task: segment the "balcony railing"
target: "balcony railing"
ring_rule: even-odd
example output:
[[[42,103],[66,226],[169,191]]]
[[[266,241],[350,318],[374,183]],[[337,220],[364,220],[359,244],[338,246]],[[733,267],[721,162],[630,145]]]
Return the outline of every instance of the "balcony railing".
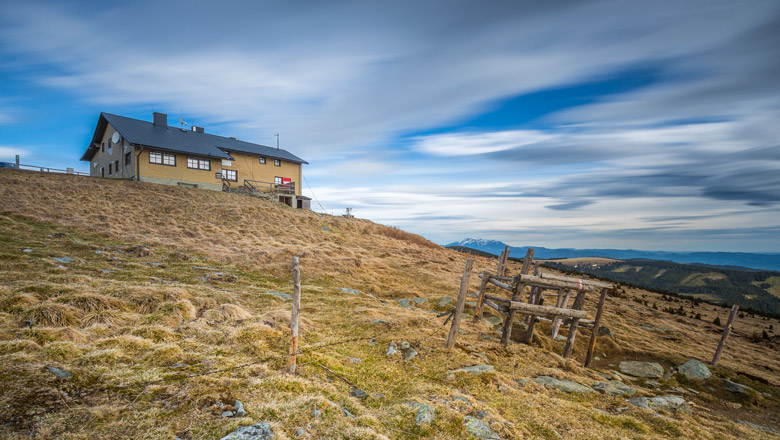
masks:
[[[246,189],[253,191],[258,191],[285,194],[295,194],[295,182],[290,182],[282,184],[245,179],[243,184]]]

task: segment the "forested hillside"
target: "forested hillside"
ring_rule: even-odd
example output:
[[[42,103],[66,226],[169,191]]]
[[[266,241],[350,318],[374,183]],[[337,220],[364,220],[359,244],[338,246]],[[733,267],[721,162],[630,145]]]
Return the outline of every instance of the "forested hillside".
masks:
[[[648,289],[690,296],[709,302],[717,303],[738,304],[741,308],[773,315],[780,315],[780,272],[770,271],[749,271],[702,265],[684,264],[667,261],[635,259],[602,263],[574,264],[565,260],[544,263],[548,266],[564,270],[572,270]]]

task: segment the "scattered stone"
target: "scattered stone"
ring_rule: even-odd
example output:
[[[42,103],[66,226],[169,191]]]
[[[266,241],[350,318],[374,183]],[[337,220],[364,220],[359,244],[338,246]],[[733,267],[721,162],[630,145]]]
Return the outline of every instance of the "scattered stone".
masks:
[[[491,429],[489,424],[477,418],[469,416],[465,416],[463,422],[466,432],[480,439],[495,440],[500,440],[500,436]]]
[[[483,317],[483,320],[492,327],[503,324],[503,320],[501,317],[493,316],[485,316],[487,317]]]
[[[635,389],[619,381],[615,380],[610,380],[608,381],[594,384],[592,388],[604,394],[611,395],[624,395],[631,396],[637,393]]]
[[[350,418],[354,419],[355,417],[348,409],[341,407],[343,408],[341,408],[345,416],[349,417]]]
[[[417,297],[414,297],[410,298],[410,301],[414,302],[415,304],[419,306],[419,305],[424,304],[428,302],[428,300],[427,298]]]
[[[646,397],[639,397],[627,399],[628,402],[639,407],[655,411],[662,410],[675,412],[678,411],[688,414],[692,412],[691,408],[683,398],[676,396],[657,396],[652,398]]]
[[[239,279],[236,275],[227,273],[219,272],[215,272],[213,273],[207,274],[203,277],[202,281],[203,283],[212,282],[222,282],[231,283],[235,282]]]
[[[157,262],[147,262],[143,264],[153,267],[164,268],[166,267],[161,263]]]
[[[460,372],[464,372],[472,374],[493,373],[495,370],[492,365],[479,364],[474,366],[464,367],[454,370],[449,371],[453,373]]]
[[[100,271],[104,274],[110,274],[115,272],[112,270],[111,270],[104,269]]]
[[[660,331],[664,332],[668,331],[672,331],[672,329],[664,327],[656,326],[641,326],[641,328],[647,331]]]
[[[418,353],[414,348],[410,348],[405,352],[403,357],[404,361],[409,361],[416,357]]]
[[[509,390],[509,388],[502,386],[498,386],[498,391],[501,392],[508,392]]]
[[[236,408],[235,415],[237,417],[242,417],[246,416],[247,412],[245,410],[243,405],[241,401],[237,400],[236,400],[234,404]]]
[[[369,322],[376,324],[382,324],[391,325],[391,322],[381,319],[374,319]]]
[[[726,390],[727,390],[733,393],[743,394],[747,394],[751,391],[755,391],[752,388],[745,385],[739,384],[726,379],[723,380]]]
[[[221,439],[222,440],[273,440],[274,435],[268,423],[262,422],[247,426],[239,427],[234,431]]]
[[[53,374],[63,379],[71,379],[73,376],[73,374],[69,372],[60,369],[52,366],[47,366],[48,371]]]
[[[409,299],[403,298],[398,300],[399,305],[405,308],[411,308],[412,306],[410,303]]]
[[[353,386],[351,387],[350,388],[350,395],[357,398],[362,399],[368,397],[368,394],[364,391],[354,386]]]
[[[468,332],[468,331],[463,329],[458,329],[458,334],[464,335],[469,333]]]
[[[385,395],[380,393],[374,393],[372,396],[377,399],[381,399],[385,398]]]
[[[677,366],[677,371],[688,379],[693,380],[705,380],[710,378],[712,374],[708,367],[703,363],[695,359],[691,359],[686,362],[678,367]]]
[[[729,402],[727,401],[723,404],[727,407],[731,409],[739,409],[743,406],[741,404],[734,402]]]
[[[560,335],[556,335],[556,337],[554,339],[557,341],[567,341],[567,337],[559,334]]]
[[[522,387],[526,385],[530,380],[528,379],[517,379],[516,381],[518,385],[518,386]]]
[[[61,265],[57,265],[55,269],[59,270],[60,271],[64,271],[68,269],[65,266]]]
[[[416,410],[415,422],[419,425],[421,425],[432,422],[435,418],[435,409],[432,405],[424,404],[410,401],[406,404]]]
[[[670,392],[676,394],[685,394],[686,392],[686,390],[680,387],[673,387],[669,389]]]
[[[738,423],[751,427],[755,429],[776,434],[780,434],[780,431],[777,430],[773,428],[757,424],[742,420],[737,419],[735,422]]]
[[[450,297],[442,297],[439,301],[438,303],[439,307],[445,307],[451,304],[454,304],[454,298]]]
[[[471,402],[467,399],[465,397],[459,396],[453,396],[452,399],[455,400],[463,402],[470,406],[471,406]]]
[[[296,434],[298,437],[302,437],[307,435],[308,433],[305,429],[301,428],[298,428],[296,432]]]
[[[478,411],[476,411],[475,416],[480,419],[483,419],[488,416],[488,413],[486,411],[480,410]]]
[[[663,385],[659,382],[658,381],[653,379],[648,379],[650,380],[645,381],[645,386],[647,386],[649,388],[661,388]]]
[[[772,398],[772,395],[770,393],[766,392],[761,392],[761,395],[767,398]]]
[[[137,245],[129,248],[125,249],[125,252],[133,254],[139,257],[145,257],[150,256],[154,253],[151,250],[143,246]]]
[[[624,373],[635,377],[656,378],[662,377],[664,373],[664,369],[660,364],[651,362],[629,361],[623,361],[619,363],[619,370]]]
[[[550,388],[554,388],[567,393],[588,393],[594,391],[591,388],[569,380],[561,380],[548,376],[540,376],[532,380],[535,382]]]
[[[340,290],[344,293],[348,293],[356,295],[360,295],[361,293],[359,290],[348,288],[341,287]]]
[[[358,363],[362,362],[362,360],[361,358],[353,357],[348,357],[348,360],[353,363]]]
[[[391,341],[389,345],[388,349],[386,353],[386,356],[391,356],[395,355],[399,353],[398,348],[395,342]]]
[[[613,339],[613,340],[616,339],[611,329],[605,326],[600,326],[598,330],[598,335],[601,336],[607,336]]]
[[[292,295],[287,294],[270,290],[267,290],[266,293],[277,297],[285,301],[292,300]]]
[[[330,232],[330,229],[328,227],[324,226],[322,226],[322,230],[326,232]]]
[[[225,411],[221,413],[221,416],[222,418],[233,417],[234,414],[233,411]]]
[[[408,342],[404,341],[401,344],[401,348],[402,350],[406,350],[410,348],[410,344]]]
[[[61,263],[66,264],[71,263],[74,261],[73,258],[69,257],[54,257],[53,259]]]
[[[312,416],[316,418],[320,417],[322,415],[322,411],[316,409],[311,412]]]
[[[22,252],[29,253],[35,252],[32,250],[34,249],[26,248],[22,250]]]

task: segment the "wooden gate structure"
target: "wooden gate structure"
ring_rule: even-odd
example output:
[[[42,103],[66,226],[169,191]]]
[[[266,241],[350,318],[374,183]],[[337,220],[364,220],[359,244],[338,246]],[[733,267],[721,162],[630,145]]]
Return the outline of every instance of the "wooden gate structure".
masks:
[[[524,260],[520,273],[514,277],[504,276],[509,251],[506,247],[499,259],[496,272],[484,271],[478,275],[481,281],[474,317],[475,323],[482,317],[484,306],[491,307],[505,318],[501,341],[503,345],[507,344],[512,332],[512,327],[517,314],[523,315],[527,322],[527,329],[522,342],[530,343],[533,338],[535,324],[539,321],[552,322],[552,339],[556,337],[561,325],[568,325],[569,331],[563,354],[564,359],[572,354],[578,327],[590,328],[591,335],[584,364],[588,368],[592,360],[604,305],[608,291],[613,289],[613,285],[605,282],[544,273],[537,267],[533,275],[528,273],[532,267],[534,250],[529,249]],[[448,347],[454,346],[456,336],[465,299],[464,285],[468,285],[473,259],[468,259],[461,285],[461,290],[454,313],[453,323],[447,343]],[[591,319],[584,306],[587,293],[600,293],[595,317]],[[490,295],[486,291],[489,284],[511,293],[511,299],[500,296]],[[555,305],[544,305],[545,297],[555,298]],[[526,302],[520,301],[528,289],[528,298]],[[575,301],[569,305],[573,296]]]

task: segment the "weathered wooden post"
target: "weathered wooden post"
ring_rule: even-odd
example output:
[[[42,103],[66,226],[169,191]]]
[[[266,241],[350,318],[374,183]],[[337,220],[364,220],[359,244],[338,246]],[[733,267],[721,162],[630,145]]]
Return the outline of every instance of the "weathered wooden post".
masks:
[[[522,293],[524,285],[521,281],[520,275],[525,274],[529,271],[532,263],[535,250],[533,248],[529,248],[525,257],[521,270],[521,274],[516,277],[512,300],[513,301],[518,301]],[[515,315],[515,310],[510,309],[504,322],[504,326],[502,334],[501,343],[503,345],[507,345],[511,334],[512,326]]]
[[[292,256],[292,262],[293,280],[294,286],[292,302],[291,323],[290,321],[291,335],[291,339],[288,362],[288,369],[291,374],[294,374],[296,370],[296,360],[298,344],[298,335],[299,331],[298,324],[300,305],[301,286],[300,281],[300,273],[299,258],[296,256]]]
[[[593,326],[584,365],[588,369],[592,360],[596,342],[601,319],[602,315],[603,308],[606,298],[608,288],[602,288],[602,290],[598,305],[597,312]]]
[[[577,329],[580,319],[575,317],[570,324],[570,328],[565,347],[564,346],[563,357],[565,358],[569,357],[572,353],[577,331]],[[585,295],[585,290],[579,291],[572,308],[578,310],[582,310],[584,305]]]
[[[475,312],[473,320],[474,323],[478,322],[482,317],[487,284],[489,280],[490,274],[488,271],[482,271],[482,280],[480,286],[479,295],[477,303],[475,308]]]
[[[505,247],[504,251],[500,255],[496,273],[497,276],[503,276],[505,271],[506,261],[507,263],[509,252],[510,254],[509,246],[505,246]]]
[[[543,288],[536,286],[532,288],[528,303],[535,305],[543,305]],[[538,319],[536,315],[527,315],[529,318],[527,331],[524,337],[524,342],[529,344],[532,342],[534,330],[535,325]]]
[[[469,280],[471,275],[474,259],[468,258],[466,261],[465,267],[460,286],[456,307],[454,311],[453,320],[446,343],[446,348],[450,348],[454,347],[457,337],[462,314],[465,304],[469,284]]]
[[[739,308],[737,304],[733,305],[728,319],[726,324],[721,338],[711,364],[713,366],[717,366],[726,342],[731,330],[733,321]]]
[[[565,294],[561,300],[560,295],[561,291],[559,291],[559,299],[555,306],[562,308],[566,308],[569,302],[572,293],[572,289],[566,289]],[[560,317],[553,318],[552,326],[551,337],[553,341],[558,334],[560,326],[562,321]]]

